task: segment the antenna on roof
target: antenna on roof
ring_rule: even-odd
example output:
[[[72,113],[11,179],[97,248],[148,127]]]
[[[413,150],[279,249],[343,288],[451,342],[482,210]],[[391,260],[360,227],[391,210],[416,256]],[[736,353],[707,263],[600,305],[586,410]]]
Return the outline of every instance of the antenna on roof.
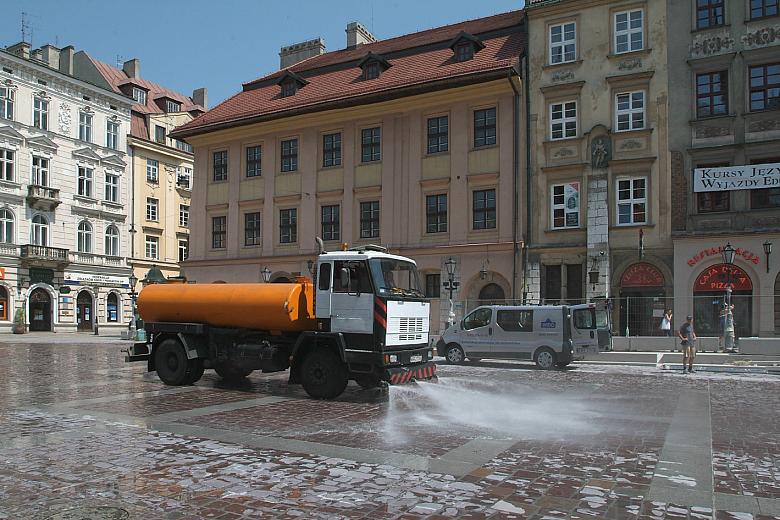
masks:
[[[28,40],[28,34],[29,36],[29,41],[28,43],[32,44],[32,29],[28,17],[29,16],[27,12],[21,11],[21,35],[22,41],[27,42]]]
[[[119,54],[117,54],[116,57],[116,67],[118,68],[122,68],[123,64],[122,56]]]

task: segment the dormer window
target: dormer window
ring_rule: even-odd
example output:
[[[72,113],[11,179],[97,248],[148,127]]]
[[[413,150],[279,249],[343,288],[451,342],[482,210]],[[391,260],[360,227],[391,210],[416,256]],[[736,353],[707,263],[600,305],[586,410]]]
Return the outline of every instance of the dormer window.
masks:
[[[166,101],[166,112],[180,112],[181,110],[181,103],[168,99]]]
[[[384,71],[388,69],[391,65],[385,58],[379,55],[369,52],[357,65],[363,70],[361,77],[364,80],[369,80],[378,78]]]
[[[288,79],[281,84],[281,96],[286,97],[293,96],[297,91],[298,87],[296,82],[292,79]]]
[[[472,43],[468,42],[464,42],[458,44],[455,48],[455,57],[458,62],[462,62],[467,61],[472,59],[474,55],[474,48]]]
[[[276,81],[280,86],[280,93],[281,97],[289,97],[295,95],[299,89],[308,84],[307,81],[297,74],[287,69],[282,76]]]
[[[477,52],[484,48],[485,46],[480,39],[468,33],[461,31],[457,36],[450,41],[449,48],[453,50],[454,57],[457,62],[462,62],[472,60],[476,52]]]
[[[147,100],[147,95],[146,91],[142,89],[137,87],[132,87],[132,97],[136,102],[140,104],[145,105]]]
[[[363,68],[363,78],[367,80],[372,79],[378,78],[380,74],[380,70],[379,63],[375,62],[371,62],[366,64]]]

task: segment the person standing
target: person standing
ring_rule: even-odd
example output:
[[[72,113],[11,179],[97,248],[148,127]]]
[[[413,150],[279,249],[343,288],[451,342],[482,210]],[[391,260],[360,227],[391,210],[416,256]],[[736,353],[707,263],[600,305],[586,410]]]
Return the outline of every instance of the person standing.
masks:
[[[661,321],[660,328],[663,334],[667,337],[672,337],[671,325],[672,321],[672,313],[671,309],[667,309],[665,312]]]
[[[681,344],[683,352],[683,374],[686,370],[686,361],[688,373],[693,373],[693,363],[696,352],[695,342],[697,338],[694,330],[693,321],[693,317],[689,315],[686,317],[686,321],[679,329],[678,334],[681,340]]]
[[[728,307],[725,302],[720,309],[719,318],[719,330],[718,332],[719,346],[718,350],[720,351],[724,350],[724,344],[726,340],[726,322],[728,311]]]

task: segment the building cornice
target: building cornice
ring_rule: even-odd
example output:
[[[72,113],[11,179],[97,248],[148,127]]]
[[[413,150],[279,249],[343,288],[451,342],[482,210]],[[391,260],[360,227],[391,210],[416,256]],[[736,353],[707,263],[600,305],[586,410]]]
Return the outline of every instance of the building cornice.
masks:
[[[128,146],[133,146],[178,158],[186,161],[193,162],[194,158],[194,155],[184,151],[141,138],[127,134]]]

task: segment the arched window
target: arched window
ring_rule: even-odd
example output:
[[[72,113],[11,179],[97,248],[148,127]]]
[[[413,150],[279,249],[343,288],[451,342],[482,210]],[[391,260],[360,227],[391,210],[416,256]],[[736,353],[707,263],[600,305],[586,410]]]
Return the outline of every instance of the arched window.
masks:
[[[119,322],[119,300],[117,294],[112,292],[107,295],[107,322]]]
[[[84,253],[88,253],[92,252],[92,227],[87,221],[83,221],[78,225],[77,240],[77,251]]]
[[[31,233],[31,241],[33,245],[44,246],[48,246],[49,225],[48,220],[42,215],[35,215],[32,220]]]
[[[111,225],[106,229],[105,236],[105,255],[110,256],[120,256],[120,251],[119,232],[116,226]]]
[[[9,243],[13,243],[14,239],[14,217],[12,211],[3,208],[0,212],[0,242]]]
[[[5,321],[9,320],[9,316],[8,305],[9,301],[7,289],[3,286],[0,286],[0,321]]]
[[[503,289],[497,284],[493,283],[489,283],[481,289],[478,296],[480,305],[501,304],[505,299],[505,294]]]

